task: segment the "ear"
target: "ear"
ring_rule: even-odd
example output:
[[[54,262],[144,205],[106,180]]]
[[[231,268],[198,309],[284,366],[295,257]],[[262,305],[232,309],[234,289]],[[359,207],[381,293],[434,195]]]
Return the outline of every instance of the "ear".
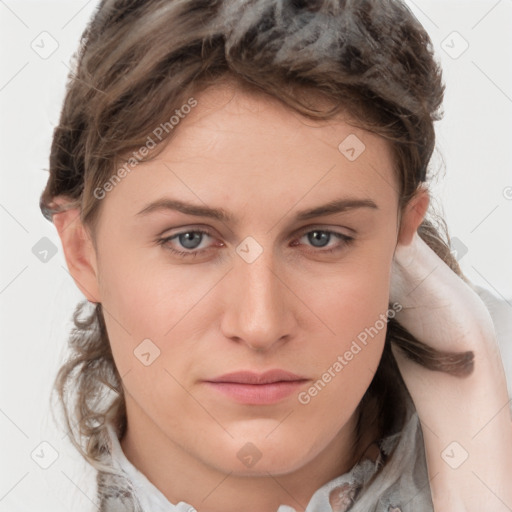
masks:
[[[76,284],[89,302],[97,303],[101,302],[99,292],[96,253],[91,237],[88,231],[81,221],[79,208],[74,208],[53,214],[52,220],[58,232],[62,245],[68,269]],[[61,197],[56,197],[53,202],[57,205],[65,204],[69,201]]]
[[[404,245],[409,245],[423,220],[428,209],[430,198],[427,187],[422,185],[417,190],[415,194],[406,205],[401,216],[397,243]]]

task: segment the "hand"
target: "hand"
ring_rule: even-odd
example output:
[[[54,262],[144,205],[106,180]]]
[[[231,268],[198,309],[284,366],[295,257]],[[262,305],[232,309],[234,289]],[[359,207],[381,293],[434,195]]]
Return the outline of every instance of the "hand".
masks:
[[[512,418],[505,374],[492,319],[485,305],[473,288],[450,269],[416,232],[409,245],[397,245],[392,269],[390,302],[398,302],[403,307],[396,315],[396,320],[421,342],[437,350],[459,352],[472,351],[474,355],[474,368],[468,376],[461,377],[427,369],[412,361],[396,346],[392,345],[392,350],[417,410],[421,422],[433,501],[436,512],[471,512],[475,511],[510,512],[512,507]]]

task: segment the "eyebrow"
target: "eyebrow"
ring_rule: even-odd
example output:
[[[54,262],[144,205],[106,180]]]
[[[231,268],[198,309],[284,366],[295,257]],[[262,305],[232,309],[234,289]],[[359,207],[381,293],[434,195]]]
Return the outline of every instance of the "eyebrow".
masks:
[[[232,223],[236,220],[232,215],[222,208],[215,208],[197,205],[170,198],[161,198],[149,204],[136,214],[138,216],[144,216],[157,211],[167,210],[178,211],[182,213],[194,216],[212,218],[227,223]],[[368,198],[343,198],[333,200],[325,204],[298,212],[295,217],[295,221],[302,221],[321,216],[348,211],[360,208],[369,208],[377,210],[380,209],[375,202]]]

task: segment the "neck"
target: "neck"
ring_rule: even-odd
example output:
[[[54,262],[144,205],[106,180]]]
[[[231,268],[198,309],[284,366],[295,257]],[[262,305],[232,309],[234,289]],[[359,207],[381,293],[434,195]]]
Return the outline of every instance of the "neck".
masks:
[[[242,509],[247,512],[275,512],[280,505],[287,505],[299,510],[305,509],[315,491],[334,478],[349,471],[363,454],[369,443],[375,439],[375,429],[367,432],[355,447],[355,428],[358,417],[358,409],[331,442],[314,458],[304,465],[284,474],[274,475],[268,473],[255,476],[237,475],[232,472],[226,473],[206,463],[184,449],[168,437],[137,405],[128,395],[126,399],[128,427],[120,443],[126,458],[158,488],[172,504],[186,502],[201,511],[214,512],[238,512]]]

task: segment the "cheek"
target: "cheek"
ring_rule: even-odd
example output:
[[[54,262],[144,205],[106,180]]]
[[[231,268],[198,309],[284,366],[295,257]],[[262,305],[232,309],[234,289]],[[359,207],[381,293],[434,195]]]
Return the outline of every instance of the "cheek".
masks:
[[[320,286],[312,286],[309,293],[311,309],[318,312],[325,327],[321,330],[327,335],[319,336],[317,330],[315,347],[310,347],[310,357],[317,362],[315,369],[318,382],[304,400],[317,393],[325,398],[318,401],[318,405],[325,400],[338,400],[341,395],[349,410],[355,407],[372,380],[379,363],[384,345],[387,327],[387,314],[389,306],[389,278],[390,260],[389,255],[361,260],[359,264],[347,265],[347,270],[338,272]]]
[[[126,384],[129,391],[140,398],[146,389],[153,398],[155,382],[163,384],[167,394],[173,394],[175,403],[182,390],[165,370],[167,370],[182,382],[184,375],[188,375],[191,360],[189,338],[195,338],[196,330],[211,323],[201,323],[202,316],[210,303],[204,296],[220,278],[216,274],[202,278],[194,277],[193,265],[183,269],[162,263],[151,265],[135,254],[127,255],[127,251],[117,250],[123,244],[115,244],[113,238],[105,244],[104,256],[100,264],[101,282],[100,288],[105,319],[115,363],[121,376],[127,375]],[[180,361],[179,365],[175,365],[174,361]]]
[[[152,359],[159,353],[151,343],[143,340],[151,340],[157,348],[160,344],[159,339],[164,331],[169,329],[172,318],[168,317],[165,325],[162,317],[161,322],[155,322],[155,312],[159,306],[158,297],[155,297],[154,288],[157,283],[156,276],[152,276],[151,267],[142,265],[114,236],[104,241],[101,261],[97,261],[100,275],[100,290],[105,320],[115,363],[121,376],[145,366],[138,356],[138,347],[149,349]]]
[[[116,249],[116,245],[112,239],[106,246],[101,266],[101,284],[100,289],[102,301],[115,319],[129,332],[135,337],[154,337],[161,338],[178,322],[181,317],[197,303],[205,291],[205,284],[198,279],[190,279],[187,273],[175,266],[162,264],[162,260],[154,263],[147,261],[134,250],[131,254]]]
[[[315,302],[313,306],[315,310],[321,312],[321,317],[331,329],[336,337],[343,339],[354,337],[367,327],[373,326],[383,313],[387,312],[389,301],[390,279],[390,262],[389,257],[384,256],[380,258],[362,259],[360,261],[342,268],[319,287],[313,286],[313,291],[309,295]]]

